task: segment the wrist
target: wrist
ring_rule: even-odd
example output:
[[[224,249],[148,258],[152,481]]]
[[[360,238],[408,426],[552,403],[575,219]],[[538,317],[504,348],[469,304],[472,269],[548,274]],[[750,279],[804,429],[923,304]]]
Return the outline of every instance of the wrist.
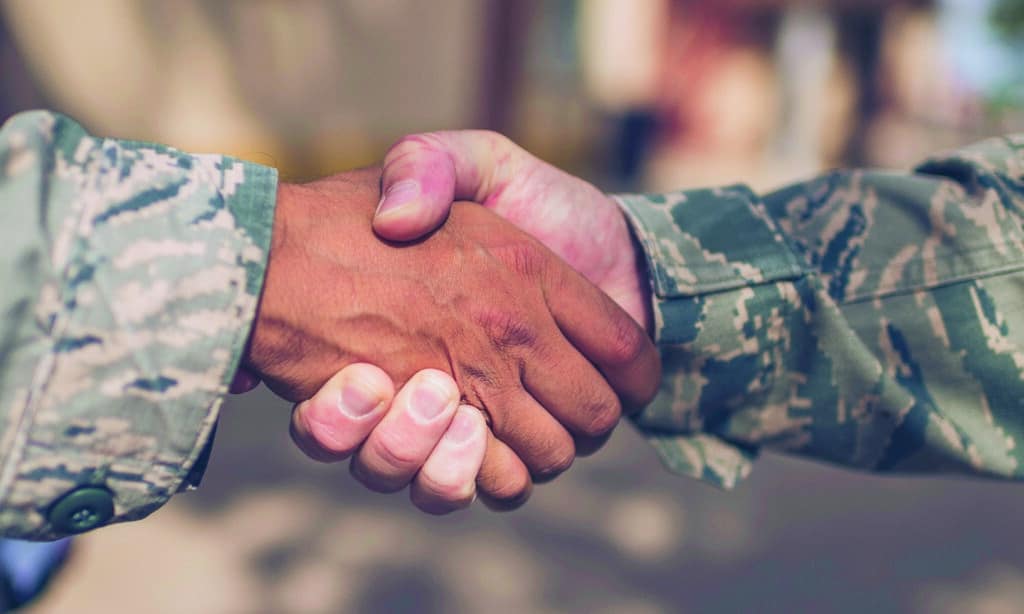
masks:
[[[287,225],[290,215],[296,208],[296,204],[300,199],[298,194],[303,188],[301,184],[279,182],[277,192],[277,201],[273,223],[270,245],[270,251],[268,255],[268,270],[274,257],[280,250],[287,232]]]
[[[624,260],[622,268],[629,278],[625,285],[632,290],[634,298],[631,302],[633,308],[629,310],[648,334],[653,337],[654,329],[654,321],[652,301],[652,292],[647,261],[643,247],[633,228],[628,217],[614,197],[608,196],[609,200],[619,213],[622,225],[622,241],[615,244],[624,246],[618,250]]]
[[[272,391],[287,399],[307,399],[332,372],[331,367],[339,360],[346,360],[350,357],[334,343],[333,330],[352,306],[351,297],[360,295],[355,286],[377,241],[371,230],[372,215],[379,196],[379,177],[368,170],[345,173],[306,184],[284,183],[279,184],[265,278],[243,365],[262,378]]]
[[[272,281],[277,270],[282,267],[281,256],[285,249],[285,238],[288,233],[289,220],[299,198],[297,193],[302,189],[302,185],[283,182],[278,183],[276,194],[276,202],[262,290],[258,299],[249,335],[240,366],[240,371],[258,377],[262,376],[262,369],[267,368],[258,350],[254,346],[255,337],[265,328],[263,321],[272,313],[272,308],[268,309],[268,304],[274,304],[276,289]],[[262,342],[255,345],[262,349],[266,344]]]

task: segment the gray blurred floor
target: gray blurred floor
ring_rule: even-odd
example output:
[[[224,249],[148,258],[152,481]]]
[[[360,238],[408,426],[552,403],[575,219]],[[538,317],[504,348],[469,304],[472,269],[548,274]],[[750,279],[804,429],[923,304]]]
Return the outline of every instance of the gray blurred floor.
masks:
[[[1017,524],[1024,515],[1024,489],[1010,484],[931,479],[881,479],[780,457],[763,457],[749,481],[731,494],[667,474],[635,433],[624,426],[600,455],[580,461],[563,479],[539,489],[524,510],[498,516],[481,507],[441,519],[418,514],[402,495],[382,496],[363,491],[347,474],[347,467],[315,465],[293,449],[286,432],[288,410],[261,391],[235,400],[226,407],[208,473],[200,492],[180,496],[150,519],[135,524],[109,528],[80,539],[78,554],[67,574],[35,612],[150,612],[573,612],[1024,612],[1024,542]]]

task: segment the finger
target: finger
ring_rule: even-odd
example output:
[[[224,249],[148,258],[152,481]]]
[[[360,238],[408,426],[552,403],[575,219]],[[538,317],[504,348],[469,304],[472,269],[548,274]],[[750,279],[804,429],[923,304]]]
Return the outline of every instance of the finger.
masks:
[[[558,325],[570,343],[592,362],[604,376],[627,409],[638,409],[651,400],[656,392],[660,381],[660,360],[657,350],[642,328],[604,293],[567,265],[554,267],[543,285],[548,306]]]
[[[519,507],[527,501],[532,491],[532,481],[526,466],[512,449],[496,438],[492,433],[488,431],[486,452],[477,479],[477,491],[479,499],[489,508],[496,511],[508,511]]]
[[[359,447],[383,417],[394,395],[394,389],[391,379],[379,368],[371,364],[357,363],[346,367],[333,376],[312,398],[296,405],[293,411],[290,431],[295,444],[311,458],[325,462],[337,461],[348,457]]]
[[[414,480],[410,491],[411,501],[420,509],[431,514],[442,514],[468,507],[475,497],[475,482],[486,452],[488,431],[484,418],[480,411],[472,406],[462,405],[457,410],[456,414],[444,435],[433,450]]]
[[[495,436],[507,445],[527,467],[534,481],[547,481],[562,473],[570,467],[575,457],[575,445],[571,434],[542,406],[524,390],[518,389],[509,393],[498,393],[488,392],[481,395],[481,400],[491,418],[491,430]]]
[[[515,162],[526,153],[504,136],[490,131],[452,131],[427,133],[405,137],[392,146],[385,156],[381,184],[382,197],[373,222],[374,230],[383,238],[399,241],[407,241],[420,237],[441,225],[455,200],[468,199],[482,204],[507,177],[513,174]]]
[[[261,379],[250,371],[241,366],[236,373],[229,388],[230,394],[241,394],[250,391],[259,385]]]
[[[621,407],[619,399],[602,374],[567,341],[552,322],[552,333],[539,339],[551,339],[546,346],[536,347],[522,365],[522,381],[529,394],[577,438],[593,439],[607,436],[618,423],[621,416]]]
[[[602,436],[596,437],[577,436],[575,440],[576,450],[577,457],[583,458],[592,455],[605,445],[612,435],[612,431]]]
[[[428,368],[415,374],[395,396],[391,409],[370,435],[352,461],[351,470],[354,476],[367,487],[378,492],[393,492],[406,486],[424,463],[447,429],[457,409],[459,398],[459,390],[454,380],[448,374]]]

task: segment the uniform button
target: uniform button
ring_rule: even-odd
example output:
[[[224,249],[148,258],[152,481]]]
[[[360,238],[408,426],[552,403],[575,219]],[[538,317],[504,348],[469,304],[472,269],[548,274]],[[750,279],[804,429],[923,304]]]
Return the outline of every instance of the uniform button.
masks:
[[[102,525],[112,518],[114,512],[113,497],[109,490],[101,487],[79,487],[67,493],[54,503],[49,512],[49,522],[56,530],[66,533],[77,533],[84,532]]]

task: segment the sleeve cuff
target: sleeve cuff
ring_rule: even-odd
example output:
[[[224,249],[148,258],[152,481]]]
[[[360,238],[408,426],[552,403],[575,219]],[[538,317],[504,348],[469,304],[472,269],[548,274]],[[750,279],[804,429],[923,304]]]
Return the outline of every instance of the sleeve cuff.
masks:
[[[658,396],[632,420],[651,443],[669,470],[729,489],[748,474],[757,450],[730,437],[729,414],[741,401],[771,388],[772,355],[780,341],[771,331],[771,321],[787,308],[779,286],[805,275],[803,267],[759,198],[744,185],[724,188],[682,191],[661,195],[624,195],[616,196],[644,252],[651,280],[655,338],[661,352],[664,375]]]
[[[760,199],[745,185],[720,188],[681,191],[660,195],[620,195],[614,196],[624,211],[644,249],[652,279],[656,298],[663,299],[700,295],[784,279],[793,279],[803,274],[803,269]]]
[[[47,266],[52,270],[36,298],[34,326],[9,358],[8,368],[24,386],[10,392],[0,486],[0,525],[6,535],[30,539],[49,539],[111,523],[142,518],[164,504],[173,494],[198,483],[221,403],[243,353],[260,292],[269,248],[276,196],[276,170],[218,155],[191,155],[159,145],[89,137],[73,120],[46,112],[22,115],[13,128],[35,131],[45,143],[38,149],[43,185],[36,202],[24,203],[37,208],[51,240]]]

